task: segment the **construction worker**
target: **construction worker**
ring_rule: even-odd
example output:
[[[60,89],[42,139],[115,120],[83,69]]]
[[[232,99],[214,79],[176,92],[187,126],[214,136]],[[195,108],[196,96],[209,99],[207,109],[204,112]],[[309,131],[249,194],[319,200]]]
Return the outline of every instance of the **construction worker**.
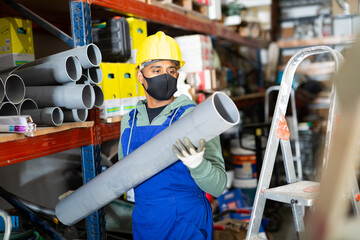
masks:
[[[220,145],[219,136],[207,142],[200,140],[197,149],[187,138],[179,140],[173,145],[173,150],[180,160],[176,162],[144,182],[135,188],[135,205],[132,217],[134,239],[153,239],[160,240],[179,239],[184,240],[213,239],[213,223],[211,205],[205,196],[205,192],[215,196],[221,195],[225,188],[227,179]],[[179,75],[178,71],[184,64],[181,58],[180,49],[175,40],[160,31],[146,39],[138,50],[136,58],[137,78],[146,91],[146,99],[138,102],[135,109],[123,116],[121,123],[121,135],[119,147],[119,160],[129,154],[183,116],[194,109],[195,103],[186,96],[182,95],[176,98],[172,95],[177,91],[177,79]]]

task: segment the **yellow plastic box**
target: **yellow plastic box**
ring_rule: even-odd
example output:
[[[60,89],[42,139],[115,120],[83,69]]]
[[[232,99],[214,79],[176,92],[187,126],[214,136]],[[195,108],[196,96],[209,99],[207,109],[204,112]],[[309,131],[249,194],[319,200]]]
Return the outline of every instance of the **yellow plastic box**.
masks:
[[[137,50],[143,41],[146,39],[147,35],[147,22],[143,20],[134,18],[130,17],[132,18],[127,18],[127,20],[129,24],[129,28],[131,47],[131,56],[129,60],[128,59],[128,63],[136,63],[136,56]]]
[[[120,115],[120,101],[119,82],[119,78],[118,63],[106,63],[102,62],[100,65],[101,71],[102,69],[103,78],[102,82],[98,85],[101,87],[104,94],[104,103],[102,107],[100,107],[100,118],[105,119],[108,117]]]
[[[121,109],[120,111],[122,115],[135,108],[137,102],[141,99],[145,99],[145,92],[142,86],[137,79],[136,73],[135,64],[123,63],[118,63],[119,75],[119,79],[120,99]]]
[[[35,60],[34,51],[34,44],[33,39],[32,24],[30,20],[15,18],[7,17],[9,18],[0,18],[0,70],[5,69]]]

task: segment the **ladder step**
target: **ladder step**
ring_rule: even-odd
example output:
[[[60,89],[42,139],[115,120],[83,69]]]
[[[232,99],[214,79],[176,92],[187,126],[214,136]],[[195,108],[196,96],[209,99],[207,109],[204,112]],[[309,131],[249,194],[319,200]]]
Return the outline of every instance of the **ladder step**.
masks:
[[[312,206],[314,203],[314,201],[318,194],[320,184],[316,182],[306,181],[301,181],[289,184],[277,187],[264,190],[263,194],[266,199],[268,199],[280,202],[292,204],[295,203],[302,206]]]

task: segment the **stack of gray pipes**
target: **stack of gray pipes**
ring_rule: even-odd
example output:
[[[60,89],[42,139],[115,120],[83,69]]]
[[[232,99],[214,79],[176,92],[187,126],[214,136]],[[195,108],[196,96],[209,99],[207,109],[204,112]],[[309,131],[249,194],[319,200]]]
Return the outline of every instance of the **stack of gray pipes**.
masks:
[[[88,110],[94,107],[100,107],[104,101],[104,96],[102,90],[97,84],[101,83],[102,79],[102,72],[99,66],[102,60],[101,53],[98,47],[93,44],[89,44],[52,55],[13,68],[0,71],[0,116],[21,115],[30,115],[36,125],[43,125],[58,126],[65,122],[77,122],[86,121],[88,114]]]

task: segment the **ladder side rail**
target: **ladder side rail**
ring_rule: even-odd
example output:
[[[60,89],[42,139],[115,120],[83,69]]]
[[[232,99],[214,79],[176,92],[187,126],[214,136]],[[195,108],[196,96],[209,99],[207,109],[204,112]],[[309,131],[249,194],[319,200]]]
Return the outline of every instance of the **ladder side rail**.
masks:
[[[322,173],[326,173],[327,165],[329,159],[330,149],[332,149],[333,142],[334,140],[333,138],[335,130],[336,119],[340,112],[339,102],[336,90],[335,85],[336,84],[332,83],[332,88],[330,96],[330,100],[329,113],[326,132],[325,141],[324,151],[322,163]],[[341,65],[344,64],[344,58],[341,53],[335,50],[331,50],[333,51],[330,51],[334,59],[335,65],[335,73],[337,73]]]
[[[297,166],[297,175],[298,181],[302,180],[303,176],[302,165],[301,153],[300,148],[300,144],[298,128],[298,124],[296,108],[295,95],[294,91],[292,89],[291,93],[290,98],[292,110],[292,114],[293,128],[294,138],[295,154]]]

